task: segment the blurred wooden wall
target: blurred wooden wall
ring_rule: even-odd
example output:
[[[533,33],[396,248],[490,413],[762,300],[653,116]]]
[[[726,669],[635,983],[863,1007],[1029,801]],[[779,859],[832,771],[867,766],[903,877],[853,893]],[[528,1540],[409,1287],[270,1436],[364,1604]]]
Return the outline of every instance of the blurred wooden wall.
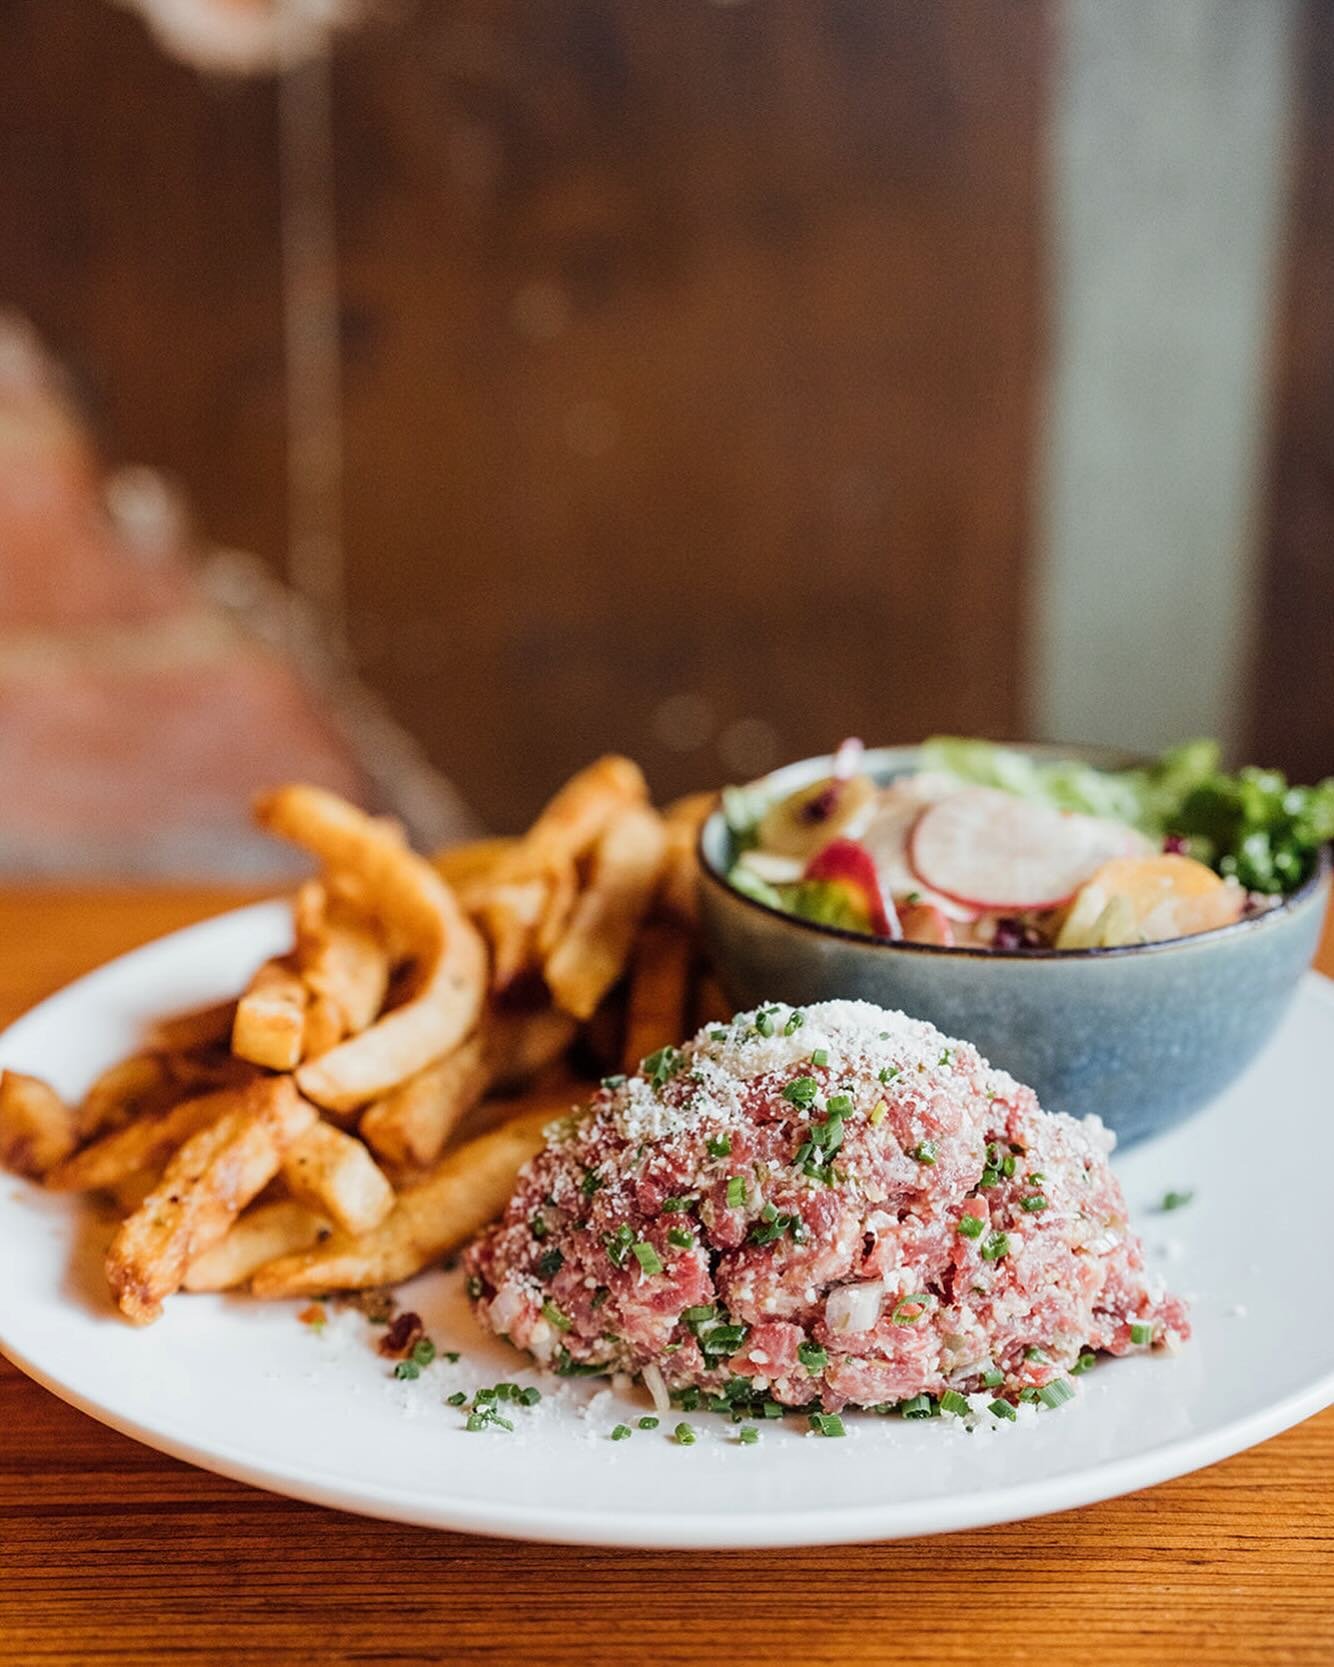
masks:
[[[656,5],[637,0],[454,0],[399,8],[336,48],[334,130],[345,377],[345,517],[351,639],[359,664],[487,820],[512,825],[588,753],[614,746],[641,756],[664,796],[826,746],[848,731],[888,740],[939,728],[1013,734],[1025,725],[1031,499],[1044,364],[1043,143],[1059,9],[1054,0],[835,1]],[[98,0],[7,0],[0,57],[0,301],[27,311],[81,378],[111,457],[160,463],[185,479],[208,534],[285,561],[284,450],[276,87],[208,80],[163,58],[137,21]],[[1287,630],[1328,583],[1331,297],[1313,262],[1331,234],[1329,80],[1304,74],[1305,197],[1287,290],[1299,324],[1286,338],[1266,563],[1267,620]],[[1332,768],[1329,683],[1323,716],[1253,725],[1274,758]],[[1334,0],[1309,0],[1306,54],[1329,61]],[[1273,669],[1267,641],[1258,687],[1301,705]]]

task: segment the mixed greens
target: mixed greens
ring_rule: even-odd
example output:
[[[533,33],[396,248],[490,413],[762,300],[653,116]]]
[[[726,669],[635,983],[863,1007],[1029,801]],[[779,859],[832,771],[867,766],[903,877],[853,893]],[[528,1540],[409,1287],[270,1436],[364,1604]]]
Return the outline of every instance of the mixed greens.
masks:
[[[1334,776],[1315,786],[1290,786],[1283,772],[1248,766],[1229,774],[1220,769],[1221,749],[1217,741],[1198,739],[1167,750],[1148,767],[1111,771],[1077,761],[1046,761],[988,741],[944,736],[931,738],[922,746],[922,769],[942,771],[965,783],[995,787],[1054,807],[1122,821],[1155,840],[1173,839],[1185,853],[1253,892],[1274,895],[1295,891],[1312,872],[1320,847],[1334,838]]]

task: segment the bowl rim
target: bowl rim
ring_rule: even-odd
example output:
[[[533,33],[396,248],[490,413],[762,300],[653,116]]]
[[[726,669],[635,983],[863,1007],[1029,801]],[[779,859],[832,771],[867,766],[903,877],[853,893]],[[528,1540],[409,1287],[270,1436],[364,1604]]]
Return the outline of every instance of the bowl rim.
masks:
[[[1055,962],[1086,962],[1137,957],[1208,944],[1258,931],[1306,906],[1321,890],[1331,875],[1330,845],[1321,845],[1312,871],[1298,888],[1270,907],[1226,925],[1183,936],[1134,944],[1063,949],[1040,947],[1001,949],[968,945],[940,945],[885,938],[811,920],[783,911],[752,897],[732,886],[710,857],[707,847],[711,830],[725,819],[721,804],[702,821],[694,846],[700,878],[773,922],[823,937],[844,941],[874,952],[918,954],[941,957],[1044,964]],[[1052,757],[1078,758],[1107,767],[1129,767],[1147,761],[1145,755],[1107,746],[1042,742],[1002,742],[1014,749]],[[767,776],[801,772],[804,767],[833,762],[833,754],[822,754],[779,766]],[[909,753],[919,750],[921,742],[866,749],[870,754]]]

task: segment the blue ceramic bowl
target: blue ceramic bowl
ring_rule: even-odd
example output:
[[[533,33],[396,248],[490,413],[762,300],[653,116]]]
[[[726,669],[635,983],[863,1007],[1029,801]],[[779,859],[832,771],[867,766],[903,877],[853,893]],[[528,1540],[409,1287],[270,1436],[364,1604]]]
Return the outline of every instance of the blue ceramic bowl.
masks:
[[[1274,1030],[1315,950],[1329,889],[1328,852],[1306,884],[1276,908],[1214,931],[1164,942],[1097,950],[996,951],[883,941],[785,915],[734,891],[723,878],[731,860],[730,833],[719,812],[701,830],[699,891],[703,934],[726,994],[740,1008],[775,999],[799,1004],[839,998],[863,999],[930,1020],[946,1033],[970,1040],[992,1061],[1035,1089],[1046,1109],[1099,1114],[1125,1145],[1168,1128],[1210,1101],[1238,1075]],[[868,751],[864,767],[880,782],[917,767],[916,747]],[[785,767],[769,778],[781,794],[831,772],[833,759],[825,756]],[[1076,757],[1107,766],[1127,763],[1125,758],[1085,747],[1023,748],[1042,756]]]

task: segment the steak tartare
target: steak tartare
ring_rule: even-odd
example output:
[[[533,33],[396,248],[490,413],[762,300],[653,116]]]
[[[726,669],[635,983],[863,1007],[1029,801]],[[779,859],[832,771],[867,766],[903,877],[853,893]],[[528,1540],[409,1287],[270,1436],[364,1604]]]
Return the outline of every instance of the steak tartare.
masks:
[[[1107,1163],[1113,1139],[1098,1120],[1043,1112],[1032,1092],[929,1024],[861,1002],[837,1001],[798,1009],[774,1004],[704,1029],[684,1047],[658,1050],[633,1077],[607,1079],[589,1106],[552,1127],[547,1148],[524,1169],[503,1217],[468,1250],[469,1289],[483,1323],[559,1371],[635,1373],[656,1392],[695,1388],[711,1396],[824,1409],[901,1403],[920,1395],[987,1393],[1028,1398],[1098,1349],[1119,1355],[1172,1345],[1190,1334],[1183,1304],[1147,1278],[1120,1188]]]

